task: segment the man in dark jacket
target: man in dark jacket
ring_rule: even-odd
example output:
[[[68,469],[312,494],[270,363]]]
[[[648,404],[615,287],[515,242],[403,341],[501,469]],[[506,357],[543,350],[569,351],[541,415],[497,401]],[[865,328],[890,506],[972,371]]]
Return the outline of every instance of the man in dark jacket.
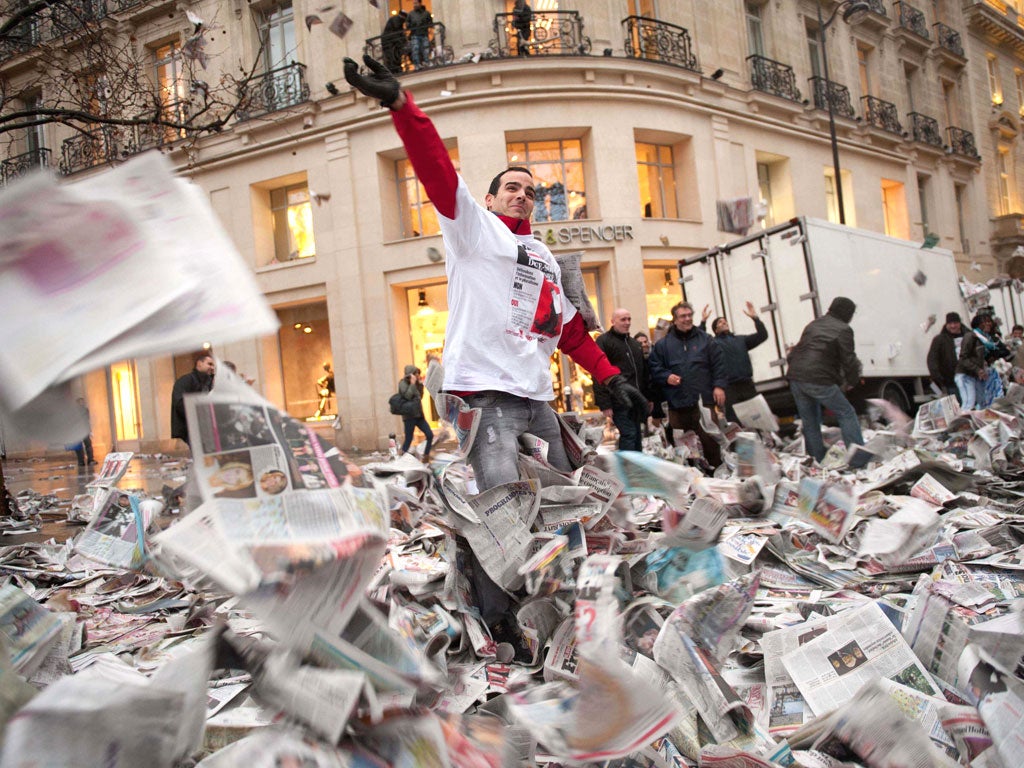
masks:
[[[402,58],[405,46],[405,36],[404,31],[408,12],[399,11],[394,15],[390,16],[385,24],[381,38],[385,66],[394,74],[402,72]]]
[[[197,393],[208,392],[212,389],[214,376],[215,365],[214,360],[210,352],[205,349],[193,355],[193,370],[177,379],[173,385],[171,401],[171,438],[179,438],[190,446],[184,403],[184,396],[189,393]]]
[[[932,382],[940,389],[943,395],[957,394],[955,379],[956,369],[964,333],[960,315],[956,312],[950,312],[946,315],[944,327],[932,340],[927,357],[927,365]]]
[[[610,363],[618,368],[625,379],[632,384],[648,398],[650,411],[651,400],[648,367],[640,343],[630,335],[631,315],[629,310],[620,308],[614,311],[610,322],[611,328],[596,339],[596,343],[605,353]],[[621,403],[617,404],[606,387],[594,384],[595,403],[607,418],[611,418],[619,432],[618,450],[642,451],[642,429],[646,414],[641,419],[634,410]]]
[[[814,320],[806,326],[797,345],[789,352],[787,377],[802,425],[806,452],[819,462],[825,457],[826,449],[821,435],[822,407],[826,407],[835,413],[841,430],[843,440],[847,447],[863,443],[858,417],[853,407],[843,393],[843,389],[852,388],[860,379],[862,366],[855,352],[854,333],[849,324],[856,309],[854,302],[848,298],[839,296],[833,300],[826,315]]]
[[[738,422],[732,404],[752,399],[758,394],[753,381],[753,370],[749,352],[767,340],[768,332],[752,303],[747,301],[745,305],[744,314],[752,319],[755,326],[755,333],[747,335],[737,335],[732,332],[727,319],[723,317],[716,318],[712,323],[712,329],[715,335],[714,342],[721,350],[727,383],[725,389],[726,397],[725,414],[730,421]]]
[[[417,69],[428,66],[430,61],[430,44],[429,33],[433,24],[433,20],[430,12],[426,10],[422,2],[416,0],[411,11],[407,14],[406,25],[410,35],[410,54],[413,65]]]
[[[693,324],[694,311],[692,305],[682,301],[672,308],[673,326],[665,336],[655,344],[648,360],[653,382],[660,386],[669,406],[668,416],[670,428],[695,431],[699,437],[708,463],[717,467],[721,462],[720,446],[700,425],[700,401],[707,407],[723,407],[725,403],[726,374],[720,349],[708,334]]]

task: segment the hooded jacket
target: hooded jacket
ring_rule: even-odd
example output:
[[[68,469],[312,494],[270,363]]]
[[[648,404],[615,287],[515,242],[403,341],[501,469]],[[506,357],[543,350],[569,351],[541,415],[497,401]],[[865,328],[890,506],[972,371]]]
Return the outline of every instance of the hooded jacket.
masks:
[[[701,398],[707,407],[713,403],[713,388],[724,388],[727,383],[721,351],[708,334],[696,326],[684,334],[673,326],[666,335],[655,344],[648,360],[653,381],[660,386],[670,408],[687,408],[697,405]],[[668,376],[674,373],[682,378],[680,385],[670,386],[667,382]]]
[[[806,326],[797,345],[790,352],[787,359],[788,367],[787,378],[792,381],[816,384],[854,385],[860,380],[862,365],[855,352],[854,333],[849,324],[856,309],[854,302],[846,297],[838,297],[831,303],[827,314],[813,321]]]

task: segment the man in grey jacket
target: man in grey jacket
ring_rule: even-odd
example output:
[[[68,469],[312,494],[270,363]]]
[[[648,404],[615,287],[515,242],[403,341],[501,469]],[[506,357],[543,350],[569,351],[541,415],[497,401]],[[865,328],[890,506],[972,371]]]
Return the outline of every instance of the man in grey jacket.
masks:
[[[853,407],[843,393],[859,382],[862,366],[855,353],[854,334],[849,324],[856,309],[855,302],[841,295],[832,301],[827,314],[809,323],[805,328],[798,343],[789,354],[787,377],[802,425],[806,452],[819,462],[825,457],[826,449],[821,434],[822,406],[835,412],[845,445],[864,444],[858,419]]]

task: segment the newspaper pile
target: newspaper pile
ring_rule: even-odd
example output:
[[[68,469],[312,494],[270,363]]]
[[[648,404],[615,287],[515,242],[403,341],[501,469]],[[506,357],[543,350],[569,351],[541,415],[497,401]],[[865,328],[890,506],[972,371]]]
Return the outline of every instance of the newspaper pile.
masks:
[[[457,446],[425,466],[410,455],[356,465],[225,370],[212,392],[186,401],[194,463],[181,517],[160,531],[164,502],[116,487],[123,456],[109,455],[99,482],[76,505],[91,523],[71,541],[0,549],[0,694],[4,768],[39,764],[200,766],[697,766],[1014,766],[1024,739],[1024,450],[1024,389],[1014,387],[988,410],[962,414],[950,397],[926,404],[913,420],[879,402],[865,445],[848,449],[827,429],[829,452],[819,465],[805,457],[800,436],[783,440],[762,398],[739,409],[742,424],[718,423],[705,412],[705,425],[726,448],[724,466],[709,474],[693,434],[648,438],[645,452],[613,452],[598,444],[604,427],[560,415],[574,472],[562,474],[548,464],[543,440],[523,438],[519,481],[480,492],[464,459],[475,438],[477,413],[457,398],[437,392],[439,412],[449,415]],[[428,389],[441,376],[428,369]]]

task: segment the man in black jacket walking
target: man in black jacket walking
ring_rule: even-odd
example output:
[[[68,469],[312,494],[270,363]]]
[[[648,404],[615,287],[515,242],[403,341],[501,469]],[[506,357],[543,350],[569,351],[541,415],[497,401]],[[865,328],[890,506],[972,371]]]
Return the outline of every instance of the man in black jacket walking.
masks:
[[[716,318],[712,323],[712,330],[715,335],[714,342],[721,350],[727,383],[725,389],[726,399],[725,412],[728,420],[734,422],[738,421],[732,404],[752,399],[758,394],[753,381],[753,370],[749,352],[767,340],[768,332],[752,303],[747,301],[743,313],[754,321],[755,333],[747,335],[737,335],[732,333],[728,320],[724,317]]]
[[[193,355],[193,370],[177,379],[173,386],[171,400],[171,438],[180,438],[189,446],[189,439],[184,402],[184,394],[208,392],[212,389],[214,377],[215,363],[212,354],[205,349]]]
[[[787,377],[802,425],[806,452],[819,462],[825,457],[826,449],[821,435],[822,407],[828,408],[836,415],[845,445],[864,444],[857,415],[853,407],[843,393],[843,389],[850,389],[859,382],[862,366],[855,352],[854,333],[849,324],[856,309],[854,302],[848,298],[839,296],[833,300],[826,315],[814,320],[805,327],[798,343],[789,354]]]
[[[940,390],[943,395],[957,394],[957,388],[955,382],[955,374],[964,332],[960,315],[956,312],[950,312],[946,315],[944,327],[932,340],[927,357],[927,364],[931,380]]]
[[[648,400],[648,413],[652,406],[649,371],[642,347],[638,341],[630,336],[631,315],[629,310],[620,308],[614,311],[610,322],[611,328],[596,339],[596,343],[606,355],[610,363],[620,369],[623,378],[638,389]],[[605,416],[612,419],[619,432],[618,450],[642,451],[642,428],[647,414],[640,415],[622,403],[616,403],[607,387],[595,383],[594,388],[595,403]]]

